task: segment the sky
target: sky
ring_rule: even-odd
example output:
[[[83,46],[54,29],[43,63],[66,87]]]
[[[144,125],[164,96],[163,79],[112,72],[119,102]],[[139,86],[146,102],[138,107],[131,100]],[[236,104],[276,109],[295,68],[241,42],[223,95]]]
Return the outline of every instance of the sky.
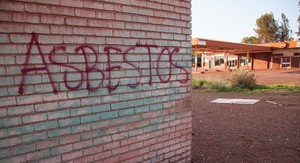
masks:
[[[297,20],[300,13],[299,12],[300,7],[298,5],[299,0],[192,0],[192,38],[204,38],[209,39],[226,41],[235,42],[241,42],[243,37],[255,36],[254,28],[256,28],[256,20],[262,15],[266,13],[273,13],[275,20],[281,22],[281,13],[284,13],[289,20],[289,24],[294,34],[298,29],[298,24]]]

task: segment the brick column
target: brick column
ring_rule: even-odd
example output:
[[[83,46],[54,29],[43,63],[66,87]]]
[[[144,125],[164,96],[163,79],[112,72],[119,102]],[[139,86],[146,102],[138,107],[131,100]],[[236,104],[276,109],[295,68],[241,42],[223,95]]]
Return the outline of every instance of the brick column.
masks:
[[[42,0],[8,1],[0,1],[0,122],[0,162],[152,162],[190,162],[191,149],[192,117],[189,107],[189,98],[191,90],[191,22],[191,0],[156,1],[136,0],[108,0],[104,1],[92,0],[56,0],[46,1]]]

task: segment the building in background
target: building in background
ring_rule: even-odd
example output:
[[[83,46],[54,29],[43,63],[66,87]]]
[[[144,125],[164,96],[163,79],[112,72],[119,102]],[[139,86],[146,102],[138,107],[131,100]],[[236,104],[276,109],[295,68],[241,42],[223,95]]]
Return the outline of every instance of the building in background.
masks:
[[[263,46],[268,46],[272,47],[272,56],[270,61],[272,70],[273,69],[289,69],[300,68],[300,41],[292,41],[288,42],[282,42],[272,43],[260,44]]]
[[[196,60],[202,62],[194,64],[196,59],[193,59],[193,71],[214,70],[222,70],[245,69],[257,70],[260,69],[283,69],[300,68],[300,42],[294,41],[288,42],[284,42],[261,44],[250,44],[236,43],[223,41],[211,40],[199,38],[193,38],[192,42],[194,57],[198,59]]]

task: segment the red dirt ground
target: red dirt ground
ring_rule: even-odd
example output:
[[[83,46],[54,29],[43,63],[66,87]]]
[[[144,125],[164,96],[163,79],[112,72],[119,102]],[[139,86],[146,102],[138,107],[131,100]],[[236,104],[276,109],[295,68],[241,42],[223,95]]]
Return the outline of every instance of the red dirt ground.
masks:
[[[217,162],[234,163],[249,162],[258,163],[262,162],[287,163],[300,163],[300,93],[283,94],[275,93],[241,94],[209,93],[197,90],[192,90],[192,97],[193,123],[192,163],[213,163]],[[251,71],[256,77],[259,84],[293,84],[300,85],[300,70],[283,70],[277,71],[269,70],[267,71]],[[253,105],[225,104],[214,104],[209,102],[218,98],[240,98],[257,99],[261,101]],[[200,77],[207,80],[221,80],[230,75],[230,72],[206,72],[203,74],[193,74],[193,77]],[[278,105],[267,102],[270,101],[277,103]]]

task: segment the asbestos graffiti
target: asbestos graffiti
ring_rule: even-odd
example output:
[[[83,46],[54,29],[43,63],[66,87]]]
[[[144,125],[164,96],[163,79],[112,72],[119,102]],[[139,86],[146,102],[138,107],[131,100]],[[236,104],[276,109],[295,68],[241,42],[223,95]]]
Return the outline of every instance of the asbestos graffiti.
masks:
[[[90,45],[81,45],[75,48],[74,53],[83,57],[84,59],[82,68],[78,68],[73,64],[69,62],[61,62],[57,59],[60,53],[67,53],[68,45],[53,46],[52,50],[48,53],[44,53],[42,46],[39,42],[37,34],[33,33],[29,42],[23,67],[21,70],[22,76],[19,88],[19,94],[25,94],[26,80],[29,76],[30,73],[35,73],[44,72],[47,76],[54,93],[58,93],[60,89],[56,79],[57,73],[52,73],[50,66],[58,66],[64,68],[63,77],[63,83],[68,90],[76,90],[81,89],[83,85],[89,91],[96,91],[100,88],[107,88],[109,92],[117,89],[120,85],[120,79],[112,77],[112,73],[123,69],[122,64],[115,64],[112,60],[116,53],[122,56],[121,62],[124,63],[138,74],[136,82],[125,85],[133,89],[142,83],[142,78],[144,75],[142,69],[134,62],[129,59],[128,55],[137,48],[143,48],[147,54],[148,58],[146,62],[148,65],[148,80],[147,84],[152,85],[154,76],[159,78],[160,83],[165,83],[170,82],[171,78],[174,75],[171,70],[178,69],[184,77],[176,80],[177,82],[184,83],[188,82],[189,72],[183,67],[178,65],[173,59],[175,54],[179,53],[180,48],[176,47],[159,47],[155,45],[147,45],[137,44],[122,50],[122,47],[110,46],[105,46],[103,49],[107,59],[106,63],[106,67],[99,66],[100,59],[99,55],[94,47]],[[37,54],[42,63],[38,66],[33,66],[31,62],[34,55],[33,48],[36,48]],[[166,63],[168,72],[163,74],[159,71],[162,69],[161,63]],[[157,59],[153,59],[153,50],[159,51]],[[79,76],[76,81],[70,80],[71,75]],[[99,77],[97,81],[90,79],[95,75]],[[91,57],[92,56],[93,60],[91,63]],[[107,81],[106,85],[104,81]]]

